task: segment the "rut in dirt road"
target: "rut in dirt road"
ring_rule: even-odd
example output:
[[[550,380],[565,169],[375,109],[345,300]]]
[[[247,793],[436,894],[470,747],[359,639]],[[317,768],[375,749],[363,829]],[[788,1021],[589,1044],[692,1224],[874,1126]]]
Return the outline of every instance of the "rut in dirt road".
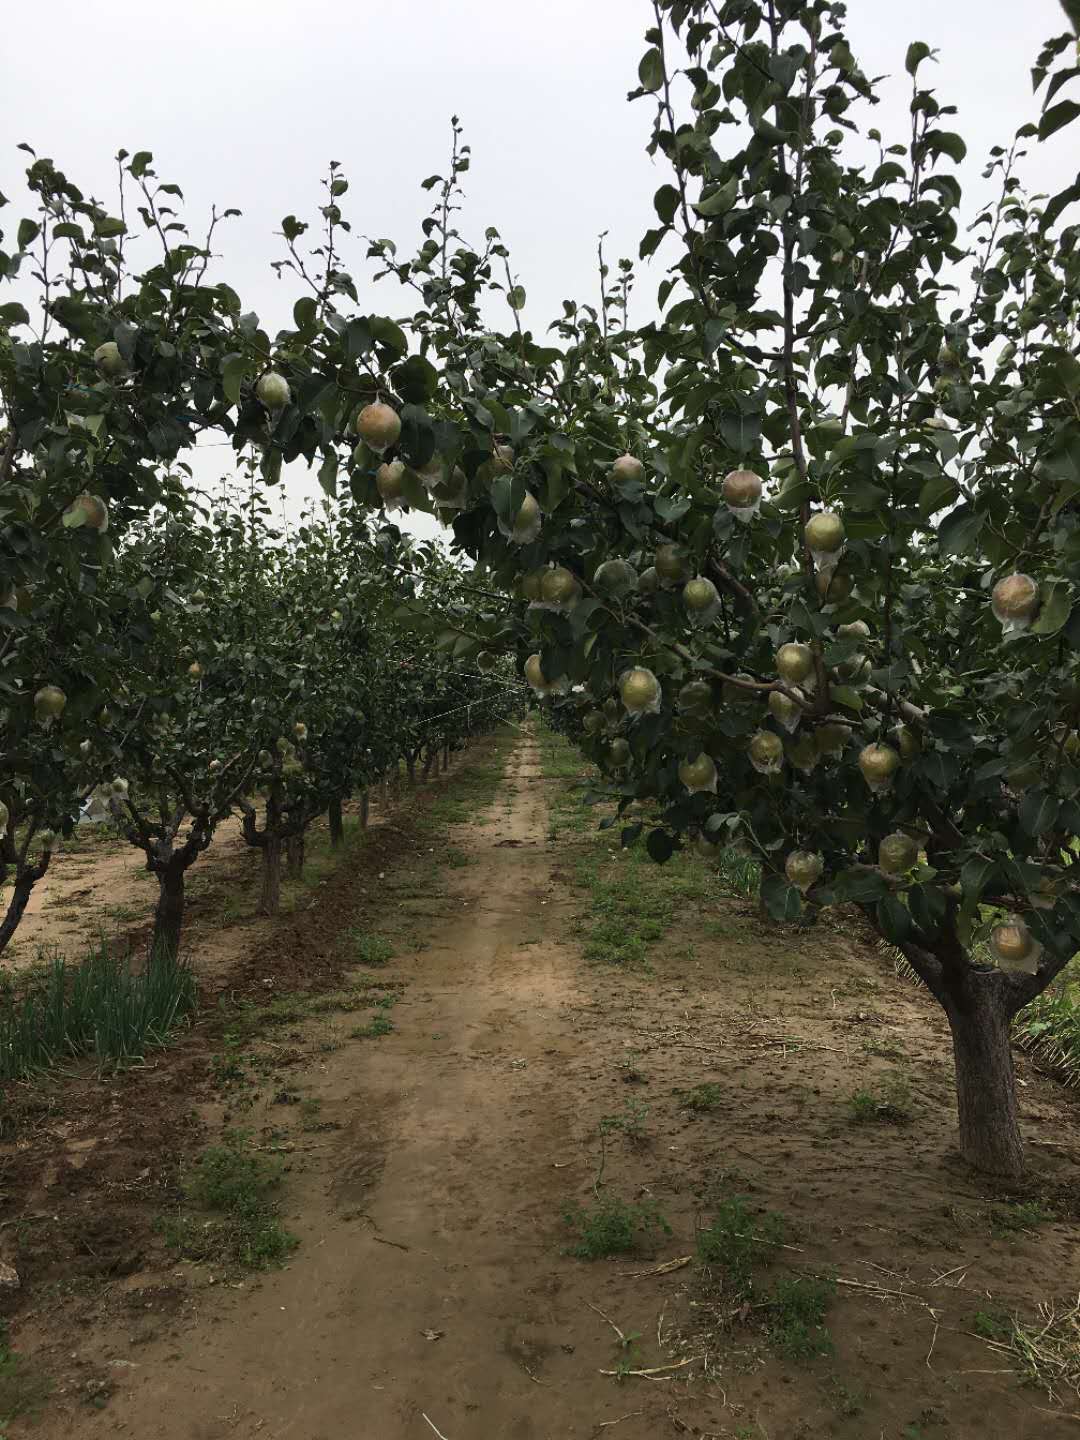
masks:
[[[343,1124],[312,1167],[288,1180],[287,1218],[302,1244],[289,1268],[229,1297],[225,1305],[167,1342],[142,1347],[106,1415],[87,1420],[87,1433],[123,1432],[160,1440],[271,1437],[275,1440],[386,1440],[432,1433],[424,1414],[451,1440],[586,1436],[614,1412],[598,1367],[611,1361],[610,1350],[579,1296],[562,1302],[560,1272],[575,1268],[553,1239],[569,1188],[561,1167],[577,1165],[572,1092],[560,1083],[573,1038],[574,958],[550,938],[566,928],[552,916],[545,841],[547,818],[535,742],[529,738],[513,750],[502,789],[488,814],[459,835],[471,864],[453,873],[447,911],[419,957],[394,1044],[331,1055],[314,1083],[323,1116]]]

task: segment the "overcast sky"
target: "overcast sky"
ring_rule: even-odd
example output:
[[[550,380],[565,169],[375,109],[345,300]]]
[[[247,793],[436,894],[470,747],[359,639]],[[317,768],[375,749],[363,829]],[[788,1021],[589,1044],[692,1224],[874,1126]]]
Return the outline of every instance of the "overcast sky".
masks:
[[[418,182],[445,167],[451,113],[459,114],[474,152],[464,233],[480,235],[487,224],[499,226],[528,295],[525,323],[541,332],[567,297],[596,298],[596,234],[607,229],[609,259],[636,254],[640,235],[653,224],[652,194],[668,177],[665,163],[644,153],[653,111],[648,100],[627,104],[651,13],[647,0],[420,0],[391,5],[364,0],[187,0],[182,4],[146,0],[43,0],[6,7],[0,75],[0,188],[23,214],[21,139],[50,156],[85,190],[106,201],[114,193],[112,159],[118,148],[153,150],[159,177],[181,184],[194,232],[212,203],[244,211],[221,235],[222,274],[272,328],[285,321],[295,291],[268,269],[282,242],[273,235],[285,213],[308,217],[320,200],[318,180],[330,158],[341,162],[352,184],[345,208],[356,232],[395,238],[408,251],[431,199]],[[874,120],[886,136],[906,140],[909,83],[902,66],[908,41],[920,39],[942,52],[933,76],[940,98],[960,107],[955,126],[970,143],[964,190],[974,204],[983,156],[1036,114],[1028,72],[1042,38],[1066,28],[1058,0],[904,0],[849,0],[849,38],[865,74],[893,76]],[[1026,173],[1035,188],[1058,188],[1076,173],[1071,128],[1033,154]],[[407,292],[387,281],[361,294],[361,310],[408,313]],[[637,320],[647,319],[661,274],[659,265],[639,276]],[[288,479],[290,511],[309,487],[301,474]],[[359,238],[347,260],[359,280],[365,269]]]

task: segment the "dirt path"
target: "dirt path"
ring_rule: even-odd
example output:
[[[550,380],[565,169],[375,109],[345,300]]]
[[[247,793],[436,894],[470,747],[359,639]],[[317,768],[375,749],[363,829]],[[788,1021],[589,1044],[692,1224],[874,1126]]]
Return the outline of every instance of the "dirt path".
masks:
[[[431,1435],[422,1412],[452,1438],[589,1435],[613,1411],[609,1396],[599,1388],[584,1405],[579,1387],[564,1391],[560,1372],[609,1363],[609,1340],[578,1298],[561,1299],[563,1262],[553,1261],[548,1193],[554,1165],[575,1163],[573,1091],[556,1084],[573,1031],[576,958],[541,939],[551,887],[543,857],[546,814],[534,743],[524,743],[513,755],[506,785],[486,819],[462,835],[476,864],[461,869],[440,908],[445,917],[403,1004],[402,1041],[358,1065],[355,1049],[329,1057],[313,1084],[324,1119],[344,1126],[332,1136],[332,1150],[291,1180],[287,1213],[302,1249],[288,1268],[214,1306],[214,1322],[196,1321],[180,1335],[140,1348],[105,1416],[86,1418],[86,1433],[126,1432],[151,1440],[262,1436],[285,1440]]]
[[[538,743],[527,737],[512,750],[502,788],[485,812],[456,827],[447,869],[419,883],[378,876],[413,939],[378,976],[401,991],[392,1035],[349,1045],[310,1022],[280,1037],[298,1057],[287,1081],[319,1123],[291,1129],[283,1214],[302,1244],[286,1268],[242,1281],[204,1265],[147,1266],[115,1284],[70,1342],[70,1363],[60,1393],[31,1433],[39,1440],[120,1435],[149,1440],[533,1440],[657,1440],[684,1435],[762,1440],[933,1440],[1063,1440],[1077,1429],[971,1333],[975,1319],[1080,1290],[1074,1214],[1048,1225],[1022,1211],[992,1212],[994,1196],[960,1171],[952,1154],[951,1098],[942,1024],[915,989],[894,983],[876,954],[846,937],[763,931],[751,908],[668,866],[675,919],[650,971],[592,967],[582,960],[574,836],[552,843],[558,783],[540,779]],[[766,1207],[786,1213],[792,1266],[844,1278],[829,1319],[836,1351],[808,1366],[779,1357],[747,1314],[694,1266],[656,1270],[693,1252],[695,1233],[734,1185],[756,1215]],[[639,1253],[590,1263],[567,1255],[566,1209],[593,1201],[600,1117],[634,1113],[648,1113],[643,1128],[610,1131],[604,1191],[664,1212],[673,1231]],[[1034,1167],[1065,1195],[1076,1192],[1076,1101],[1023,1065],[1025,1115]],[[917,1098],[918,1124],[852,1126],[846,1098],[903,1057]],[[203,1107],[207,1124],[241,1123],[268,1138],[282,1135],[281,1095],[263,1093],[252,1109]],[[600,846],[606,867],[628,873],[610,918],[616,932],[630,927],[636,860]],[[684,1096],[694,1084],[716,1092],[715,1114],[687,1110]],[[654,1378],[617,1378],[617,1369],[675,1366]],[[110,1397],[100,1413],[85,1404],[85,1392]],[[33,1324],[19,1332],[20,1349],[33,1353]]]

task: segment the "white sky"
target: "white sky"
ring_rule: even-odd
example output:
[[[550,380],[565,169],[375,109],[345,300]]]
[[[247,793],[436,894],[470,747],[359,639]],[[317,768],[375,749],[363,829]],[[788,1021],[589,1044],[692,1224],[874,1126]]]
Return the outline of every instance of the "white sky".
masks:
[[[651,196],[669,177],[665,161],[646,156],[652,102],[626,103],[653,11],[644,0],[397,0],[259,0],[111,0],[104,8],[81,0],[41,0],[6,8],[0,72],[0,189],[14,203],[0,215],[5,230],[23,208],[21,139],[50,156],[82,187],[107,203],[113,192],[116,149],[152,149],[159,177],[182,185],[194,234],[212,202],[241,208],[244,216],[221,231],[222,274],[271,328],[285,322],[296,291],[268,268],[283,253],[274,232],[287,212],[308,218],[322,197],[317,183],[331,157],[341,162],[352,184],[344,205],[355,232],[395,238],[408,254],[431,199],[418,182],[445,167],[451,113],[459,114],[474,155],[462,228],[471,236],[498,225],[529,298],[524,321],[540,334],[567,298],[596,299],[596,235],[606,229],[608,261],[636,254],[640,236],[655,223]],[[969,204],[984,193],[979,177],[986,152],[1036,115],[1028,71],[1043,38],[1067,28],[1058,0],[849,0],[849,38],[865,74],[893,76],[873,121],[888,139],[906,140],[909,81],[902,68],[908,41],[920,39],[942,52],[933,76],[941,99],[958,105],[960,114],[947,124],[966,137],[970,153],[962,175]],[[1074,131],[1068,128],[1031,157],[1026,173],[1035,189],[1059,188],[1076,174]],[[388,280],[361,292],[361,310],[407,314],[410,293]],[[637,320],[648,318],[662,272],[662,260],[639,272]],[[286,479],[291,513],[315,484],[301,470]],[[347,262],[360,282],[367,270],[359,237]],[[420,516],[420,532],[436,529]]]

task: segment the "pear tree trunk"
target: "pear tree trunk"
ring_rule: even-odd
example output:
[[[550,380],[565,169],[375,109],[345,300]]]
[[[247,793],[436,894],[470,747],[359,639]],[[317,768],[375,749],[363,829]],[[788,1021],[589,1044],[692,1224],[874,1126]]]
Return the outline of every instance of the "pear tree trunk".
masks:
[[[159,893],[155,910],[151,946],[151,955],[175,958],[179,952],[185,904],[185,879],[186,867],[179,864],[168,864],[158,873]]]
[[[992,983],[995,973],[972,970],[959,995],[950,998],[945,1006],[952,1034],[958,1111],[960,1151],[965,1161],[981,1172],[1006,1178],[1018,1178],[1024,1171],[1024,1155],[1019,1126],[1016,1083],[1010,1037],[1012,1014],[1004,988]]]
[[[302,877],[304,867],[306,850],[305,837],[303,833],[288,837],[285,843],[286,873],[289,879],[298,879]]]
[[[369,803],[370,799],[368,790],[364,789],[361,794],[360,805],[360,822],[361,830],[365,830],[368,828],[369,816]]]
[[[262,850],[263,861],[262,872],[262,883],[259,907],[260,912],[265,915],[276,915],[280,907],[282,842],[277,835],[267,835]]]
[[[342,805],[342,797],[338,795],[331,799],[328,809],[328,820],[330,839],[333,848],[339,848],[343,842],[344,836]]]

